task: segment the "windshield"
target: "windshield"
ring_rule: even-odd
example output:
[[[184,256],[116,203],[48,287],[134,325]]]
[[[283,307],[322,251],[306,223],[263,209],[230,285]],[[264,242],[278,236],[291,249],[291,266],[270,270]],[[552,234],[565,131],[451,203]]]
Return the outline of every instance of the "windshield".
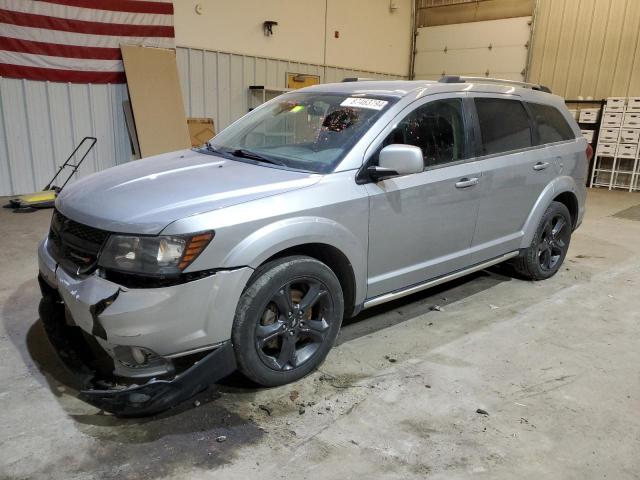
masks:
[[[209,148],[216,152],[241,160],[274,164],[286,168],[322,173],[331,172],[358,140],[381,114],[387,108],[394,102],[393,98],[356,95],[294,92],[278,97],[246,115],[237,122],[221,132],[209,142]]]

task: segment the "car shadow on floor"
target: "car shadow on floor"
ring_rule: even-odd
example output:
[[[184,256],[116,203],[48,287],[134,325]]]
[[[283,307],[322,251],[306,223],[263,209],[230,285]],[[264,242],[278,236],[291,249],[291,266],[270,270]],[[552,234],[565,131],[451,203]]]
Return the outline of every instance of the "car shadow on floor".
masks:
[[[36,280],[32,280],[18,287],[6,303],[3,310],[6,330],[10,339],[16,347],[29,370],[37,369],[41,375],[32,375],[51,390],[61,406],[77,423],[82,431],[98,439],[115,441],[121,444],[146,444],[160,441],[164,436],[184,436],[186,443],[191,443],[195,437],[206,433],[210,436],[212,432],[222,434],[231,429],[245,433],[234,438],[243,438],[249,443],[264,433],[251,419],[242,418],[225,407],[225,401],[218,401],[221,395],[230,394],[238,401],[250,404],[261,389],[236,372],[206,391],[167,412],[147,418],[123,419],[99,412],[75,399],[84,379],[72,373],[63,365],[47,339],[42,323],[37,317],[37,306],[40,296]],[[433,311],[436,305],[442,308],[513,279],[508,267],[498,266],[364,311],[354,318],[345,320],[337,344],[343,344],[413,319]]]
[[[233,411],[223,402],[218,401],[220,394],[215,386],[170,410],[154,416],[141,418],[120,418],[104,413],[77,399],[78,390],[83,383],[83,378],[70,371],[60,360],[48,340],[41,321],[36,317],[40,293],[36,281],[32,280],[17,287],[3,306],[2,314],[8,339],[19,353],[31,378],[50,390],[62,410],[72,419],[77,431],[96,440],[87,444],[84,452],[68,468],[77,473],[92,472],[98,477],[114,475],[112,469],[123,463],[127,464],[127,473],[136,478],[155,478],[169,476],[186,465],[210,470],[235,461],[239,449],[260,442],[265,433],[252,419]],[[255,390],[247,389],[245,396],[250,403]],[[35,476],[47,477],[47,471],[32,472]],[[12,388],[25,389],[25,384],[21,382]],[[50,465],[55,470],[60,465]],[[42,414],[34,410],[34,415]],[[217,438],[225,438],[223,443]]]
[[[48,339],[42,322],[38,317],[38,303],[40,299],[40,291],[35,278],[19,286],[4,304],[2,314],[8,339],[12,342],[27,368],[38,382],[47,387],[58,400],[65,396],[77,396],[78,392],[86,383],[87,378],[68,369],[60,359]],[[91,423],[97,424],[113,424],[113,422],[133,422],[146,423],[154,419],[180,414],[191,406],[193,401],[179,406],[164,414],[151,417],[135,419],[121,419],[108,415],[76,415],[75,418],[102,417]],[[200,404],[214,400],[218,395],[209,393],[205,395],[201,395],[194,397],[199,399]]]
[[[499,265],[466,276],[393,301],[376,306],[363,311],[355,317],[343,320],[342,328],[336,344],[340,345],[358,338],[366,336],[426,314],[446,309],[450,305],[492,288],[501,283],[513,280],[516,275],[508,265]]]
[[[341,345],[365,336],[371,335],[383,330],[412,320],[417,317],[431,313],[437,313],[433,310],[437,308],[445,309],[450,305],[492,288],[499,284],[519,278],[509,265],[497,265],[492,267],[405,297],[370,308],[361,312],[355,317],[344,319],[335,346]],[[262,388],[236,372],[217,383],[218,390],[225,393],[240,393],[244,391],[251,392]]]

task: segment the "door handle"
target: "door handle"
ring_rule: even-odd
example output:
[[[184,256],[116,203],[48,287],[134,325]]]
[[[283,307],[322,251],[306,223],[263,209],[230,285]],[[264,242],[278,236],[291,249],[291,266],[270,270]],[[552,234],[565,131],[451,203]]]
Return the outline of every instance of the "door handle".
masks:
[[[534,170],[539,171],[546,169],[550,164],[549,162],[537,162],[533,167]]]
[[[469,178],[464,177],[454,184],[456,188],[467,188],[475,185],[479,182],[477,177]]]

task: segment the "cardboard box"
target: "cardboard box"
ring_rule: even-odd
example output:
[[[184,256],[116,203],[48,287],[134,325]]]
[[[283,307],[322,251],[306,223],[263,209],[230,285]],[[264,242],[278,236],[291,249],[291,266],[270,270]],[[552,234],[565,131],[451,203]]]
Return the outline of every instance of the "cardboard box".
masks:
[[[192,147],[197,147],[203,145],[215,136],[215,130],[213,118],[187,118],[187,123],[189,131]]]

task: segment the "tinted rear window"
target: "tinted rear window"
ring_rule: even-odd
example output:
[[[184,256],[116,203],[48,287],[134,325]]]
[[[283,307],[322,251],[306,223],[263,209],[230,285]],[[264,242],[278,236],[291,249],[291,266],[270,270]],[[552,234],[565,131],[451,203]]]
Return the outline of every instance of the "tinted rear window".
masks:
[[[480,125],[483,155],[488,155],[526,148],[532,146],[532,139],[528,115],[521,101],[495,98],[476,98],[475,103]]]
[[[555,107],[547,105],[530,103],[529,105],[536,122],[538,130],[539,144],[550,143],[574,139],[575,135],[571,128],[563,116]]]

